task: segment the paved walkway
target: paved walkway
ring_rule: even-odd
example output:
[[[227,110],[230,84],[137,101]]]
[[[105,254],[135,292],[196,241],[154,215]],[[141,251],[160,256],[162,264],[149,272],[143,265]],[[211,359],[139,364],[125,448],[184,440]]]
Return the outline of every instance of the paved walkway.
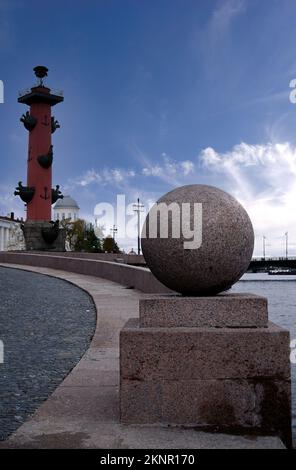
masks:
[[[283,448],[281,441],[275,437],[249,437],[199,432],[192,429],[136,426],[124,426],[119,424],[118,394],[119,382],[119,331],[128,318],[138,316],[138,301],[142,294],[106,280],[45,268],[36,268],[23,266],[24,269],[54,276],[70,281],[90,293],[94,300],[97,310],[97,328],[90,347],[81,360],[62,383],[58,387],[48,400],[43,403],[32,417],[25,422],[8,440],[1,443],[0,448],[103,448],[107,449],[150,448],[158,449],[189,448],[201,449],[206,448]],[[19,265],[8,265],[19,269]]]
[[[4,440],[24,422],[52,393],[78,362],[89,347],[96,327],[96,309],[90,296],[84,291],[72,284],[60,279],[22,270],[0,267],[1,300],[0,305],[0,338],[4,345],[4,363],[0,365],[0,441]]]

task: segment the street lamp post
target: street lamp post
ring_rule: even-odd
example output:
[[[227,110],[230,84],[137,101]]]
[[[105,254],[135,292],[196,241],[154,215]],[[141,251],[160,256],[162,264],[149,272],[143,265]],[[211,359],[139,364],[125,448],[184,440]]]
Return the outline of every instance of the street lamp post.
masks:
[[[263,259],[265,259],[266,253],[266,237],[267,236],[263,235]]]
[[[288,232],[285,232],[285,237],[286,245],[285,243],[286,247],[286,259],[288,259]]]
[[[140,239],[140,213],[143,212],[144,206],[143,204],[140,204],[140,199],[138,198],[136,204],[133,204],[133,211],[137,213],[137,222],[138,240],[138,254],[139,256],[141,252]]]
[[[117,232],[117,229],[115,225],[114,224],[112,228],[111,226],[111,230],[110,228],[112,234],[112,238],[114,239],[115,242],[115,236]]]

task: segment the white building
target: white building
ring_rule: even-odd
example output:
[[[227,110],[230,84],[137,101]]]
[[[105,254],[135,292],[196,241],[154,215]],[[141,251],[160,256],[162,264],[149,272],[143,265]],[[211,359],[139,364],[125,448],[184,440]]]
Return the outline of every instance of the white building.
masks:
[[[64,198],[57,201],[53,208],[53,220],[60,220],[69,219],[72,221],[76,221],[79,217],[79,209],[80,209],[77,203],[74,199],[69,196],[64,196]]]
[[[13,219],[13,214],[11,218],[7,217],[0,217],[0,251],[21,250],[25,250],[25,242],[22,230],[21,229],[21,225],[22,221]]]

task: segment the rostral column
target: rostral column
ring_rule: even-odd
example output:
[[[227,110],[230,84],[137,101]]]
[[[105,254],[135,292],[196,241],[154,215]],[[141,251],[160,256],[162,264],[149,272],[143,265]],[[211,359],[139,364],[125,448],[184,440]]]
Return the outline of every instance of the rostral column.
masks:
[[[51,107],[65,100],[61,92],[54,92],[44,85],[44,79],[47,75],[48,69],[43,66],[38,66],[33,69],[38,79],[37,85],[19,94],[18,102],[30,106],[30,110],[23,114],[20,120],[29,132],[29,137],[27,167],[27,186],[23,186],[21,180],[14,194],[19,196],[26,205],[27,211],[26,221],[23,227],[27,250],[45,250],[64,251],[65,241],[64,230],[60,229],[57,222],[51,222],[51,207],[58,199],[63,197],[58,185],[52,189],[52,177],[53,147],[51,141],[51,136],[60,125],[51,114]]]

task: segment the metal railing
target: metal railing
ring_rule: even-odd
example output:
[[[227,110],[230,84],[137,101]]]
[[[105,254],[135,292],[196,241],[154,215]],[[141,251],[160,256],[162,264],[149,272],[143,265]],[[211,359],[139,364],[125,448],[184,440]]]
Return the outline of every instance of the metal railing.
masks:
[[[296,257],[294,256],[284,257],[265,257],[261,256],[263,257],[253,257],[251,261],[277,261],[292,260],[296,260]]]
[[[24,89],[19,91],[18,94],[19,97],[22,97],[26,95],[31,93],[32,92],[32,88],[39,86],[37,85],[33,85],[33,87],[27,88]],[[63,97],[64,95],[63,91],[61,90],[50,88],[50,93],[54,95]]]
[[[63,97],[64,96],[64,92],[61,90],[50,88],[50,93],[54,95]]]
[[[31,88],[27,88],[25,89],[24,89],[18,92],[18,96],[21,97],[26,95],[30,93],[31,93]]]

